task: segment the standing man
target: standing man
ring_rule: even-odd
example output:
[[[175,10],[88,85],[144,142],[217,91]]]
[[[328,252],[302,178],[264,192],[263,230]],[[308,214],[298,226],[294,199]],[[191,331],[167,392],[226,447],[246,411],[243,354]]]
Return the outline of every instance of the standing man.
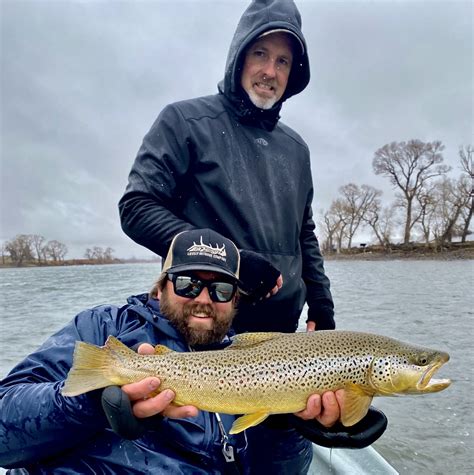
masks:
[[[165,107],[145,138],[130,173],[127,189],[119,204],[122,227],[131,238],[161,256],[165,256],[173,237],[177,232],[198,227],[209,227],[232,239],[240,249],[255,251],[267,258],[282,272],[284,284],[276,296],[257,304],[242,305],[234,323],[236,331],[295,331],[306,299],[309,308],[308,317],[310,329],[334,329],[333,303],[312,219],[313,188],[308,147],[299,135],[278,120],[283,102],[306,88],[310,77],[307,47],[301,29],[301,16],[292,0],[254,0],[243,14],[230,47],[224,80],[219,83],[219,94],[179,102]]]
[[[173,236],[183,230],[208,227],[233,240],[241,250],[242,261],[246,251],[253,251],[267,259],[283,274],[283,286],[274,297],[256,302],[242,299],[233,326],[237,333],[251,331],[295,332],[305,301],[308,305],[307,330],[333,329],[335,325],[329,281],[325,274],[312,216],[313,187],[308,146],[297,133],[279,121],[279,114],[284,101],[304,90],[310,77],[307,46],[301,30],[301,17],[293,0],[254,0],[244,13],[237,27],[228,55],[224,80],[219,83],[218,94],[179,102],[165,107],[144,139],[130,173],[127,189],[119,204],[122,228],[133,240],[162,256],[166,255]],[[268,473],[300,473],[306,471],[312,446],[293,432],[261,425],[248,432],[250,449],[254,451],[256,473],[263,469]],[[327,393],[314,409],[324,418],[324,409],[337,405],[334,393]]]

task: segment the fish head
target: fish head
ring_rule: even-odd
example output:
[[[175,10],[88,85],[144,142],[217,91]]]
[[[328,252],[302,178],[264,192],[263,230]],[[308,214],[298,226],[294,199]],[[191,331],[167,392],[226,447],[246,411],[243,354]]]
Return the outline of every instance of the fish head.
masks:
[[[433,376],[449,359],[448,353],[421,347],[405,345],[398,350],[374,359],[371,365],[369,377],[371,386],[375,389],[378,394],[383,395],[424,394],[440,391],[448,387],[452,382],[448,379],[434,379]]]

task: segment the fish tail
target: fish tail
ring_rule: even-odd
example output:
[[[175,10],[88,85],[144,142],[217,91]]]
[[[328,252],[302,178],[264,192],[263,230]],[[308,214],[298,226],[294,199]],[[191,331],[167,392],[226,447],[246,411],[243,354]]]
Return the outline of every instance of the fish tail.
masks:
[[[122,356],[127,353],[135,355],[135,353],[114,337],[109,337],[104,347],[100,347],[81,341],[76,342],[73,359],[73,365],[69,373],[60,394],[67,397],[76,396],[97,389],[103,388],[112,385],[121,385],[126,383],[120,377],[114,363],[118,356]]]

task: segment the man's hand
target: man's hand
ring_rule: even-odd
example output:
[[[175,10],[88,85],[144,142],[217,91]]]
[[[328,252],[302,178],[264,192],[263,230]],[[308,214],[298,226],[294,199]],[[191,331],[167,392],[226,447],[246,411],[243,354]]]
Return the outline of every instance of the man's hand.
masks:
[[[198,413],[198,409],[193,406],[174,406],[172,402],[175,396],[174,392],[168,389],[156,394],[161,381],[155,377],[148,377],[138,382],[125,385],[121,388],[117,386],[109,386],[102,391],[102,406],[108,421],[113,431],[121,437],[132,440],[140,437],[147,430],[158,427],[162,416],[173,418],[195,417]],[[138,354],[154,354],[154,347],[149,344],[142,344],[138,349]]]
[[[175,406],[171,404],[176,394],[171,390],[167,389],[157,395],[155,391],[160,386],[160,379],[153,377],[149,377],[136,383],[132,383],[122,386],[122,390],[128,397],[132,404],[132,412],[134,416],[141,419],[154,416],[158,414],[171,418],[178,418],[195,417],[198,413],[198,409],[193,406]]]
[[[266,296],[266,298],[268,298],[274,295],[280,290],[283,285],[283,275],[282,277],[281,273],[277,279],[276,284],[272,289]]]
[[[159,379],[155,377],[148,377],[138,382],[125,385],[121,388],[129,398],[132,403],[132,407],[133,415],[138,418],[144,418],[153,416],[159,414],[166,417],[173,418],[178,418],[195,417],[198,413],[198,409],[193,406],[175,406],[171,405],[175,395],[173,391],[168,389],[156,394],[156,391],[159,387],[161,383]],[[138,347],[138,353],[144,355],[153,355],[155,351],[153,346],[146,342]]]
[[[283,285],[283,278],[279,270],[274,267],[268,260],[261,255],[255,252],[247,250],[240,250],[240,263],[239,278],[241,282],[240,288],[244,296],[249,299],[255,301],[261,300],[264,298],[268,298],[276,294]]]
[[[308,398],[307,406],[304,410],[289,416],[288,423],[302,435],[318,445],[331,448],[359,449],[369,446],[381,436],[386,429],[388,422],[386,416],[379,410],[371,406],[363,419],[351,427],[344,427],[339,421],[340,416],[343,405],[344,390],[338,390],[334,392],[326,392],[321,396],[314,394]]]
[[[329,391],[324,393],[322,396],[318,394],[313,394],[308,399],[306,409],[294,414],[304,420],[314,419],[324,426],[329,427],[333,426],[340,418],[343,398],[343,394],[344,390],[341,389],[334,392]]]

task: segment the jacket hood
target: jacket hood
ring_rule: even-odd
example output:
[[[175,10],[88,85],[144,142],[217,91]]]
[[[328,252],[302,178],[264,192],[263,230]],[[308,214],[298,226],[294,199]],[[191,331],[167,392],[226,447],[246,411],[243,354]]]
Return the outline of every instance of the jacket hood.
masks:
[[[250,103],[248,96],[242,88],[240,83],[245,52],[249,45],[262,34],[270,30],[281,29],[287,30],[297,37],[304,48],[304,53],[299,48],[295,49],[292,69],[285,92],[282,98],[273,108],[278,113],[282,102],[305,89],[310,80],[310,70],[306,42],[301,30],[302,23],[300,14],[293,0],[253,0],[242,16],[239,22],[231,44],[226,63],[225,78],[219,85],[220,92],[233,102],[244,99]]]

